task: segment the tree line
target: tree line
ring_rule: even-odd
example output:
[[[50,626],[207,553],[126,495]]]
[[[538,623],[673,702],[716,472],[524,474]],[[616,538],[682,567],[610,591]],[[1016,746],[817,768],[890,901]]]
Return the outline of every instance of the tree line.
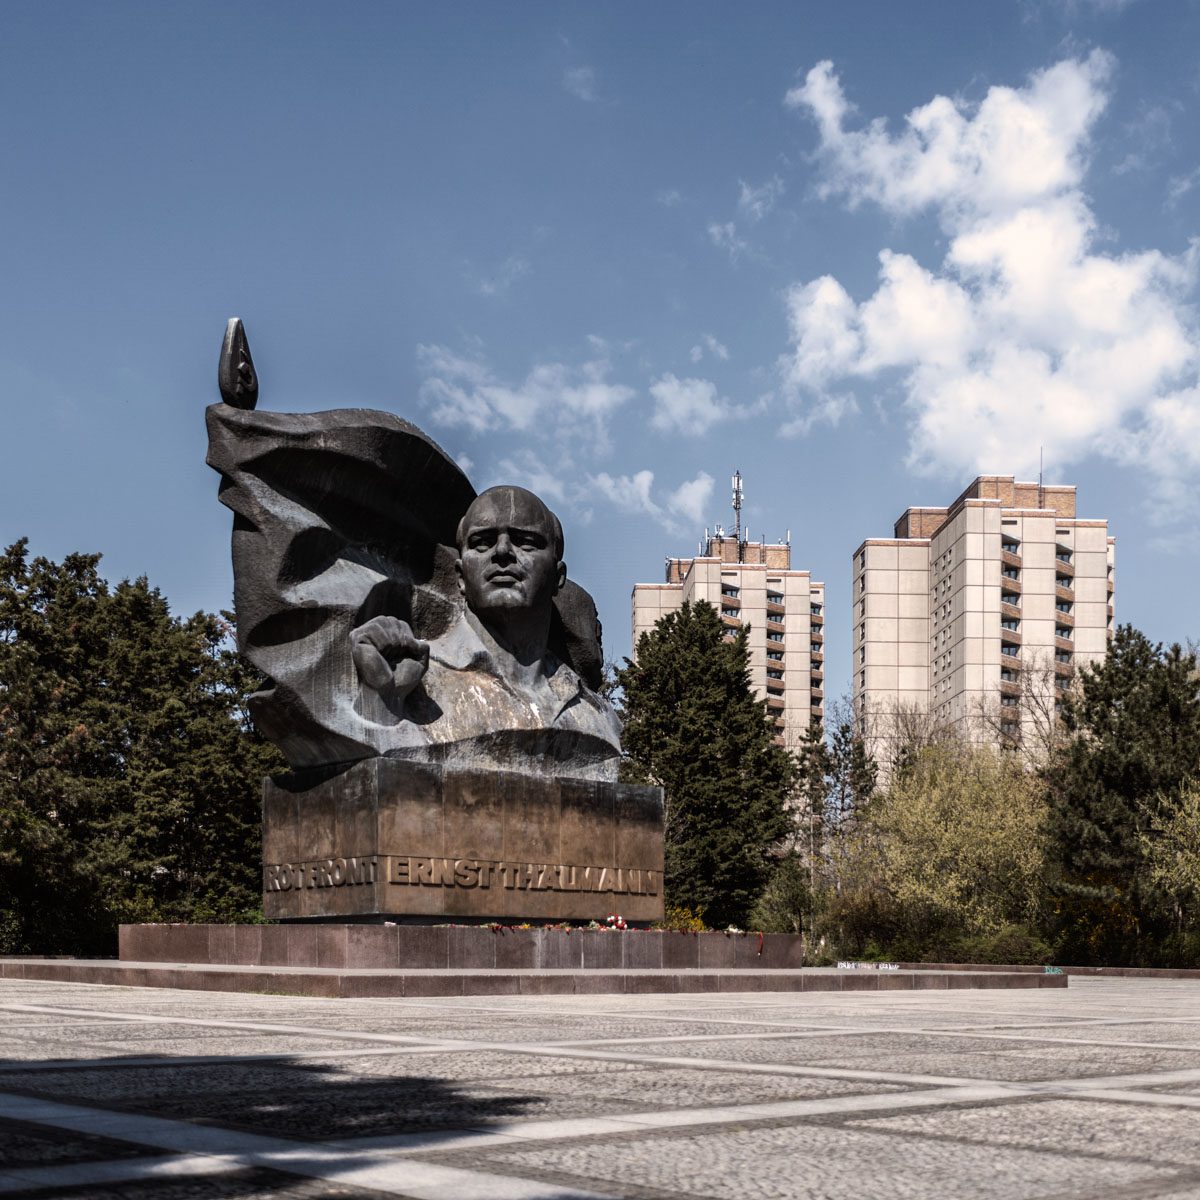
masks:
[[[24,538],[0,554],[0,953],[112,954],[120,922],[245,920],[260,912],[260,792],[262,775],[282,767],[282,759],[251,728],[244,704],[255,678],[232,648],[228,618],[200,612],[183,620],[171,615],[166,599],[143,578],[110,586],[98,573],[99,554],[69,554],[60,563],[29,555]]]
[[[666,896],[678,920],[805,934],[813,961],[874,957],[905,961],[1054,962],[1087,965],[1200,966],[1200,679],[1195,652],[1155,644],[1128,624],[1115,631],[1106,660],[1084,669],[1059,695],[1037,745],[1019,754],[909,714],[892,728],[888,763],[876,763],[866,751],[861,717],[843,703],[824,727],[811,725],[795,755],[775,744],[773,720],[751,693],[745,629],[730,638],[713,608],[701,602],[666,616],[638,642],[636,660],[617,672],[625,715],[625,777],[664,785],[668,812]]]
[[[745,629],[729,638],[715,609],[701,602],[664,617],[611,679],[624,720],[622,779],[663,786],[667,805],[665,895],[674,925],[803,933],[813,961],[871,957],[932,961],[1050,961],[1086,964],[1200,966],[1200,673],[1194,652],[1156,645],[1129,625],[1118,629],[1105,662],[1083,670],[1066,693],[1035,763],[912,720],[893,738],[890,761],[879,765],[868,755],[858,718],[843,704],[791,754],[776,743],[773,719],[751,690]],[[111,586],[99,575],[99,554],[32,558],[23,539],[0,553],[0,953],[112,954],[122,921],[260,921],[260,792],[262,776],[284,769],[283,758],[254,731],[244,702],[259,680],[232,647],[230,614],[173,617],[165,598],[143,578]]]

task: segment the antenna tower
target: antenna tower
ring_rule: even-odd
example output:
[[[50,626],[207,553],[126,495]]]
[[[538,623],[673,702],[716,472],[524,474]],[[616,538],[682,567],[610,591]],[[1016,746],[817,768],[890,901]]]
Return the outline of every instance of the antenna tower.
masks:
[[[743,493],[742,478],[739,471],[735,471],[731,481],[732,487],[732,504],[735,516],[735,536],[739,562],[744,561],[744,544],[742,536],[741,514],[743,502]]]
[[[1039,469],[1038,502],[1040,510],[1045,508],[1044,483],[1044,446],[1039,446]]]

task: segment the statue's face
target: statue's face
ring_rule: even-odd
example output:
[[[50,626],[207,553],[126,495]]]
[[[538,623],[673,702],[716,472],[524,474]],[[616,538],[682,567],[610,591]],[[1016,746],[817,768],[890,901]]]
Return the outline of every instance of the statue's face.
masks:
[[[459,564],[460,586],[470,609],[478,613],[507,609],[543,609],[548,612],[553,597],[565,580],[565,568],[557,557],[552,522],[547,509],[536,497],[522,489],[498,488],[483,494],[472,503],[463,521]]]

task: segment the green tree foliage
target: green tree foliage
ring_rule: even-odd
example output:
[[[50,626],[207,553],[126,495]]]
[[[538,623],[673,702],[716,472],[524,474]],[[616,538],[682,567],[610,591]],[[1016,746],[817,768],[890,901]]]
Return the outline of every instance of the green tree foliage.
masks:
[[[1176,939],[1190,944],[1180,945],[1179,949],[1190,963],[1200,956],[1200,820],[1200,787],[1193,781],[1183,786],[1175,804],[1156,803],[1147,814],[1147,832],[1142,834],[1140,840],[1150,882],[1165,899],[1174,922]]]
[[[817,905],[840,892],[844,846],[875,792],[878,768],[856,732],[852,709],[842,701],[831,712],[833,723],[828,739],[823,724],[813,723],[806,729],[796,749],[796,782],[792,798],[794,823],[791,852],[780,860],[752,918],[754,925],[770,932],[812,932],[817,925]]]
[[[853,829],[843,835],[841,872],[836,893],[826,898],[824,922],[841,953],[862,954],[871,941],[901,960],[960,957],[963,944],[1011,934],[1012,928],[1036,930],[1043,913],[1046,803],[1038,778],[987,749],[942,746],[925,747],[864,810]]]
[[[668,903],[700,912],[711,926],[744,925],[772,867],[769,850],[788,834],[790,823],[785,804],[795,770],[790,756],[773,741],[774,730],[764,704],[750,690],[745,627],[729,639],[713,606],[701,602],[665,616],[637,642],[637,663],[627,662],[617,674],[623,694],[625,780],[659,784],[665,789],[667,812],[665,892]]]
[[[861,812],[865,810],[875,792],[878,778],[878,767],[856,732],[852,713],[843,700],[843,710],[836,714],[829,739],[826,780],[828,821],[831,826],[844,830],[853,825]]]
[[[1047,773],[1051,799],[1051,833],[1055,891],[1059,899],[1057,929],[1063,960],[1089,963],[1152,965],[1160,960],[1159,949],[1174,922],[1171,902],[1148,859],[1146,834],[1169,827],[1188,779],[1197,775],[1200,764],[1200,683],[1195,656],[1175,646],[1165,650],[1127,624],[1117,631],[1106,660],[1082,672],[1076,694],[1067,700],[1063,717],[1070,740],[1057,753]]]
[[[812,895],[809,865],[802,855],[794,851],[787,851],[776,861],[763,891],[752,908],[749,919],[750,929],[770,933],[802,934],[811,926]]]
[[[70,554],[60,563],[29,557],[24,539],[0,554],[0,949],[11,952],[112,953],[120,921],[244,918],[259,906],[260,779],[282,765],[276,753],[251,732],[242,705],[252,679],[228,644],[228,625],[211,614],[173,619],[161,594],[142,579],[109,587],[96,571],[100,555]]]

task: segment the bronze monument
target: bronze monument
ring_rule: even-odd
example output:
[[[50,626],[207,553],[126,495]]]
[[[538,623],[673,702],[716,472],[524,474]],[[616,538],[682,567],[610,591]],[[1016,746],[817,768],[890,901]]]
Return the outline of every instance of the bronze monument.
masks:
[[[566,577],[562,525],[540,498],[520,487],[497,487],[477,496],[459,466],[414,425],[386,413],[358,410],[292,414],[257,413],[258,381],[240,320],[229,322],[218,371],[223,402],[208,408],[209,462],[222,476],[220,499],[234,512],[233,561],[239,648],[266,678],[249,703],[257,726],[283,750],[292,772],[264,784],[264,909],[269,918],[319,920],[602,920],[612,910],[640,923],[662,916],[662,798],[658,789],[618,785],[619,722],[598,688],[601,678],[600,627],[590,595]]]

